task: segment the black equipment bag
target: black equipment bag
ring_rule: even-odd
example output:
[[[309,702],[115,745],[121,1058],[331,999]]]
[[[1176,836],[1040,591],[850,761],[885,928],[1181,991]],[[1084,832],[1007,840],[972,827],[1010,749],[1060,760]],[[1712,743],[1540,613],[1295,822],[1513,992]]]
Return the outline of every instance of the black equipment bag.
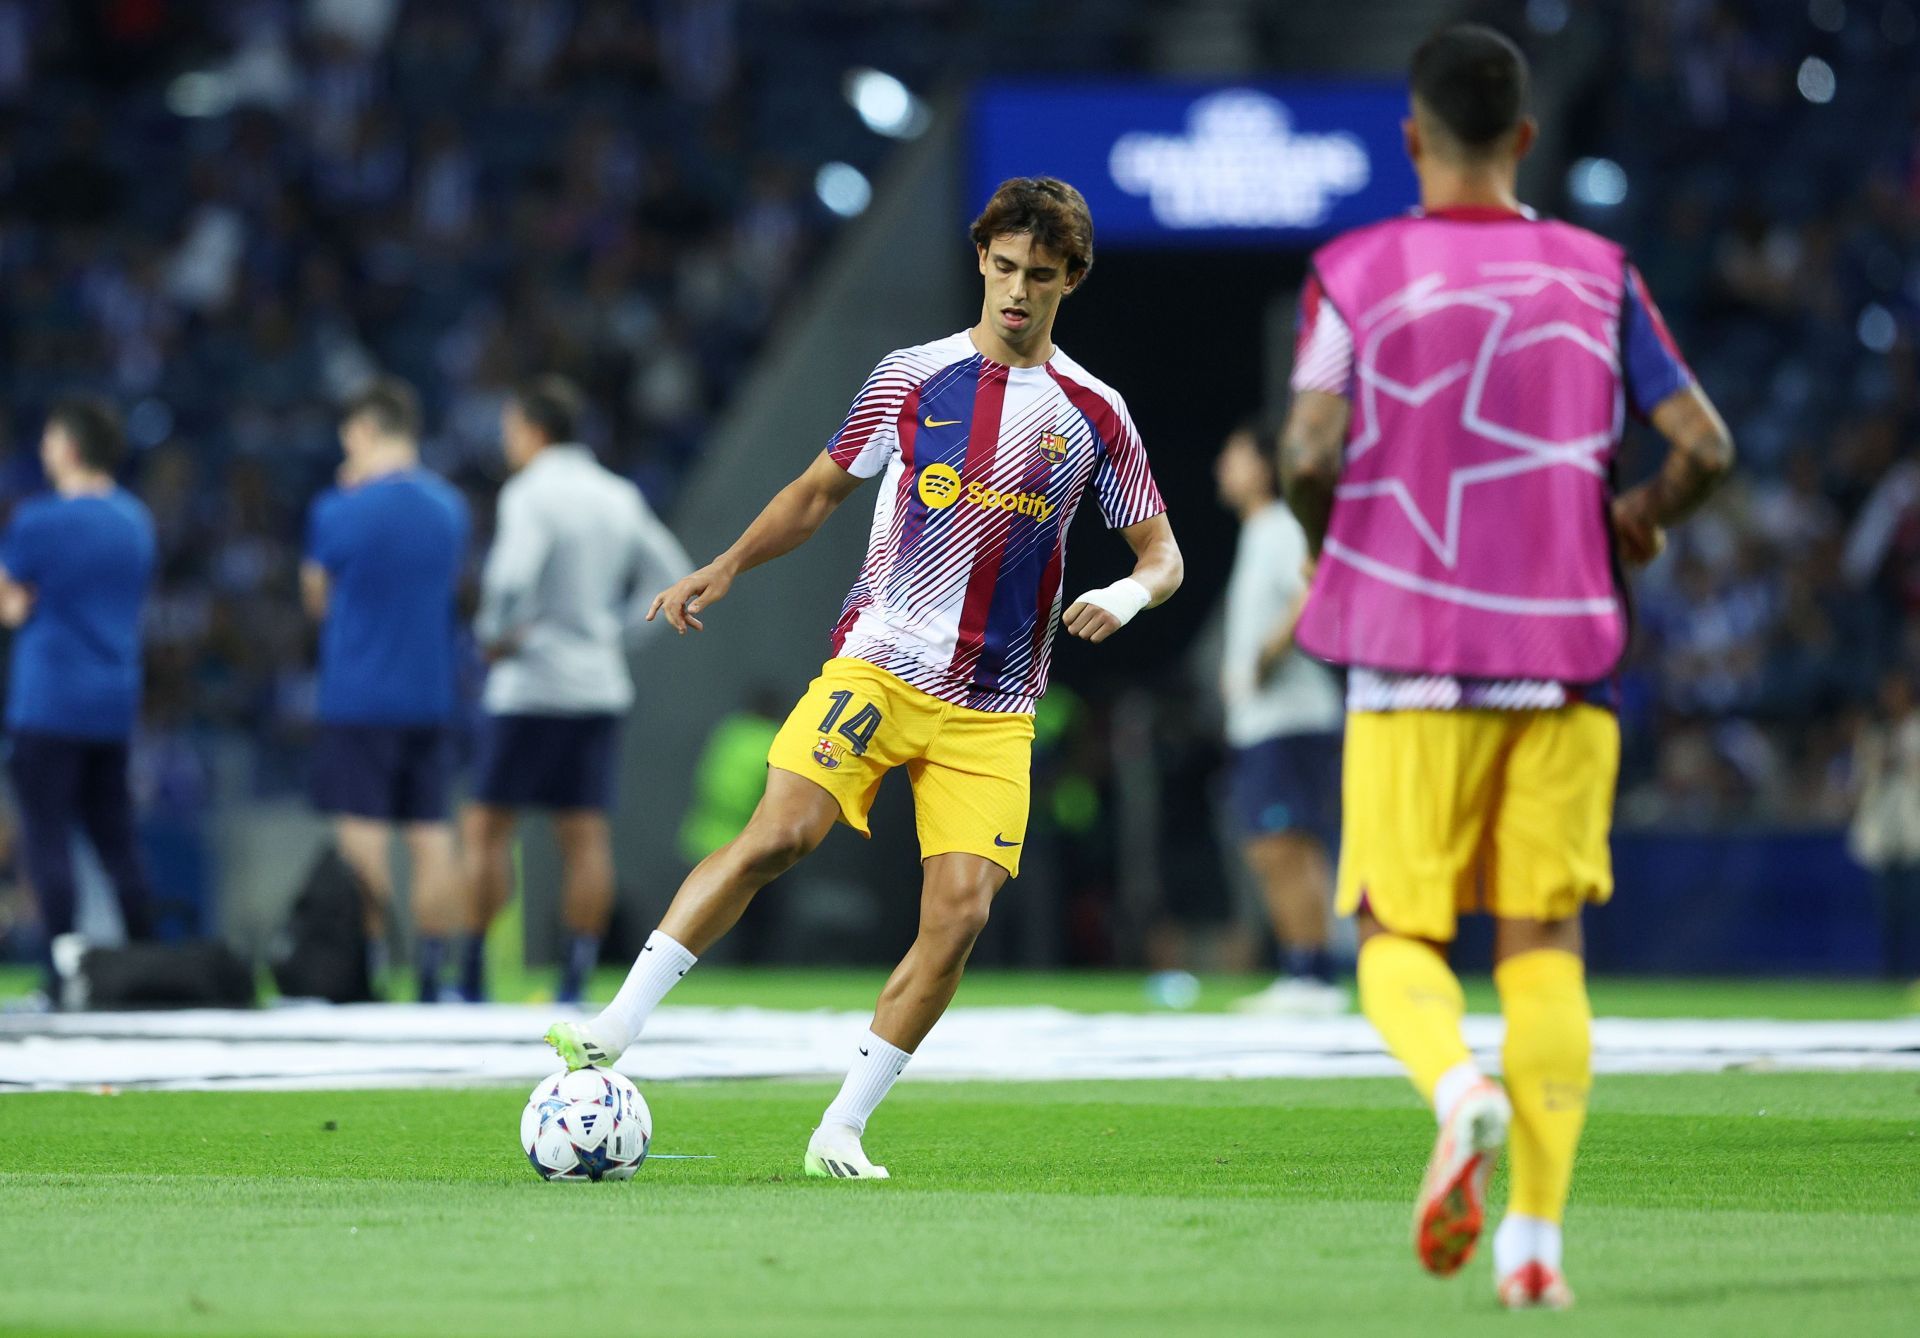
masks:
[[[256,1002],[252,968],[222,942],[208,941],[189,943],[140,942],[112,948],[90,948],[82,955],[79,967],[87,1008],[102,1010],[147,1009],[202,1007],[250,1007]]]
[[[369,976],[363,914],[364,892],[360,881],[336,850],[329,847],[315,862],[291,910],[285,933],[275,949],[272,971],[281,995],[292,998],[319,998],[335,1003],[368,1002],[373,998]]]

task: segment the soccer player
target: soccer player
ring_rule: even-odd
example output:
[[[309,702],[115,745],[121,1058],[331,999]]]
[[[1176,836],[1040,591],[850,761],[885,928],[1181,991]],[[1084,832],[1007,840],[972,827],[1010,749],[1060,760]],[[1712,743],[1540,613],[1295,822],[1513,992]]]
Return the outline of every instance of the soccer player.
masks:
[[[412,387],[394,377],[380,377],[349,402],[339,427],[344,456],[338,486],[323,493],[311,506],[301,591],[310,616],[322,622],[313,785],[315,806],[333,819],[339,851],[363,884],[372,976],[383,975],[393,889],[392,836],[399,828],[410,859],[419,999],[437,1002],[448,941],[464,922],[449,806],[456,685],[457,591],[471,528],[466,503],[455,488],[419,464],[420,408]]]
[[[737,920],[757,891],[816,847],[837,820],[865,835],[868,812],[885,773],[904,765],[914,790],[923,872],[918,937],[885,986],[847,1078],[811,1138],[804,1163],[809,1176],[886,1178],[861,1146],[866,1122],[950,1001],[997,891],[1018,872],[1028,813],[1034,701],[1043,693],[1061,605],[1066,529],[1088,485],[1137,558],[1131,575],[1070,602],[1063,618],[1068,633],[1098,644],[1178,588],[1183,564],[1139,438],[1120,397],[1052,344],[1060,302],[1084,280],[1093,262],[1092,222],[1081,194],[1054,178],[1007,180],[970,229],[985,292],[980,320],[971,329],[887,355],[871,375],[826,450],[774,498],[729,550],[653,600],[675,630],[695,629],[741,574],[803,544],[864,479],[882,475],[866,558],[832,633],[832,655],[772,744],[765,793],[746,830],[692,871],[613,1002],[590,1022],[557,1024],[546,1037],[571,1067],[609,1063],[631,1044],[662,997]]]
[[[1331,671],[1296,651],[1293,634],[1305,595],[1306,537],[1279,494],[1277,434],[1264,423],[1250,422],[1230,433],[1215,463],[1219,499],[1239,520],[1240,532],[1226,597],[1226,623],[1221,682],[1227,740],[1233,751],[1229,794],[1245,860],[1258,881],[1273,930],[1281,942],[1283,973],[1267,988],[1234,1002],[1235,1010],[1280,1015],[1326,1015],[1346,1011],[1349,994],[1333,980],[1329,935],[1332,874],[1329,853],[1338,840],[1339,762],[1343,708],[1339,686]]]
[[[496,538],[486,563],[476,633],[490,662],[474,799],[463,815],[468,884],[482,931],[510,897],[512,838],[521,809],[547,810],[563,862],[562,916],[566,932],[559,1000],[578,1003],[612,913],[614,875],[608,819],[618,760],[618,722],[635,698],[626,651],[645,629],[649,593],[687,574],[692,563],[632,483],[601,466],[578,436],[584,405],[580,392],[565,378],[544,375],[517,389],[503,409],[503,448],[514,475],[499,494]],[[480,992],[478,948],[466,962],[466,988]]]
[[[128,938],[142,941],[152,933],[149,887],[139,852],[128,775],[129,742],[138,716],[142,682],[142,612],[155,561],[154,525],[145,505],[114,482],[125,447],[114,411],[98,401],[77,398],[54,405],[44,426],[39,455],[53,494],[22,502],[0,543],[0,621],[15,629],[6,719],[11,736],[6,762],[20,813],[25,868],[39,903],[49,950],[45,961],[48,1001],[57,1005],[62,991],[52,964],[51,943],[76,928],[76,887],[72,856],[74,832],[85,832],[112,884]]]
[[[1471,1255],[1482,1225],[1484,1183],[1512,1129],[1511,1196],[1493,1247],[1498,1299],[1511,1308],[1568,1306],[1560,1227],[1590,1087],[1590,1013],[1582,964],[1581,907],[1610,898],[1609,822],[1621,740],[1606,698],[1629,631],[1619,566],[1647,563],[1732,465],[1731,437],[1678,353],[1637,272],[1614,243],[1569,225],[1537,219],[1516,198],[1517,165],[1535,139],[1522,54],[1490,28],[1444,28],[1414,54],[1406,142],[1420,182],[1421,207],[1415,213],[1341,235],[1314,255],[1282,455],[1287,494],[1319,561],[1296,641],[1313,655],[1350,667],[1338,910],[1358,916],[1360,1005],[1435,1111],[1440,1128],[1414,1214],[1416,1254],[1430,1272],[1450,1275]],[[1495,916],[1495,979],[1507,1025],[1500,1086],[1483,1074],[1462,1040],[1463,997],[1446,955],[1462,910]],[[1626,408],[1646,416],[1672,446],[1657,477],[1617,497],[1609,484]]]

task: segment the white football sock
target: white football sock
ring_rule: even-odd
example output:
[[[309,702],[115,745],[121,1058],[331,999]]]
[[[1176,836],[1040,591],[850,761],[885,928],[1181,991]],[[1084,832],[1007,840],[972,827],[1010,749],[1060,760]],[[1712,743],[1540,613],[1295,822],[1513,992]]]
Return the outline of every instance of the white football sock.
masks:
[[[1533,1219],[1534,1258],[1559,1272],[1563,1266],[1563,1240],[1561,1224],[1541,1219]]]
[[[1436,1085],[1434,1103],[1437,1121],[1443,1125],[1462,1096],[1476,1084],[1483,1080],[1483,1074],[1474,1061],[1465,1059],[1442,1074]]]
[[[696,956],[675,939],[656,929],[650,936],[616,996],[590,1025],[595,1037],[616,1050],[623,1050],[632,1044],[659,1003],[697,961]]]
[[[863,1134],[868,1120],[911,1059],[911,1054],[880,1038],[869,1029],[860,1040],[857,1056],[839,1092],[822,1117],[822,1125],[837,1124],[848,1128],[857,1135]]]
[[[1562,1263],[1562,1236],[1560,1224],[1509,1212],[1496,1232],[1493,1243],[1495,1278],[1504,1278],[1528,1262],[1537,1261],[1559,1271]]]

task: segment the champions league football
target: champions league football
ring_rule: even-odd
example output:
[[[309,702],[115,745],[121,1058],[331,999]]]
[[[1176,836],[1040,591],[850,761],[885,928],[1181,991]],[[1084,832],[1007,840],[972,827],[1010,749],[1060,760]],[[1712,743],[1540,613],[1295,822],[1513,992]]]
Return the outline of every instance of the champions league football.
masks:
[[[548,1181],[629,1181],[646,1159],[652,1136],[650,1108],[633,1083],[615,1071],[590,1068],[557,1072],[541,1082],[530,1095],[520,1117],[520,1144],[534,1171]]]

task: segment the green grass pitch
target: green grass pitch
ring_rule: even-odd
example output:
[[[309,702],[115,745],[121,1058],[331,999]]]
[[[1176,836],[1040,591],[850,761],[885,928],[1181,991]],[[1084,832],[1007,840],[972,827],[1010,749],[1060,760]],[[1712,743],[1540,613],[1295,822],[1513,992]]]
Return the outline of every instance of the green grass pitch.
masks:
[[[898,1177],[888,1184],[807,1181],[798,1167],[810,1123],[831,1092],[821,1083],[651,1084],[657,1152],[714,1154],[715,1159],[653,1161],[628,1185],[542,1184],[516,1147],[520,1089],[318,1093],[43,1094],[0,1098],[0,1330],[8,1334],[535,1335],[553,1332],[746,1335],[1454,1334],[1507,1326],[1567,1334],[1913,1334],[1920,1303],[1920,1078],[1912,1074],[1740,1074],[1601,1078],[1569,1219],[1568,1269],[1581,1303],[1569,1316],[1505,1317],[1494,1308],[1485,1249],[1458,1279],[1437,1283],[1416,1270],[1406,1220],[1432,1127],[1407,1086],[1392,1080],[1002,1084],[902,1083],[874,1123],[868,1146]]]
[[[1639,1018],[1761,1018],[1785,1020],[1857,1020],[1901,1017],[1920,1010],[1920,989],[1878,981],[1612,977],[1597,977],[1588,982],[1596,1016]],[[879,970],[703,966],[673,990],[672,1005],[753,1006],[782,1009],[870,1010],[888,973]],[[1086,1013],[1150,1011],[1145,976],[1135,971],[969,971],[956,1002],[957,1007],[1043,1005]],[[1201,989],[1193,1012],[1226,1012],[1235,1000],[1271,982],[1272,976],[1210,974],[1199,977]],[[495,995],[505,1002],[552,995],[547,973],[501,974]],[[1469,974],[1462,979],[1470,1012],[1498,1013],[1497,993],[1489,976]],[[598,1001],[612,998],[625,972],[603,970],[596,973],[590,993]]]

